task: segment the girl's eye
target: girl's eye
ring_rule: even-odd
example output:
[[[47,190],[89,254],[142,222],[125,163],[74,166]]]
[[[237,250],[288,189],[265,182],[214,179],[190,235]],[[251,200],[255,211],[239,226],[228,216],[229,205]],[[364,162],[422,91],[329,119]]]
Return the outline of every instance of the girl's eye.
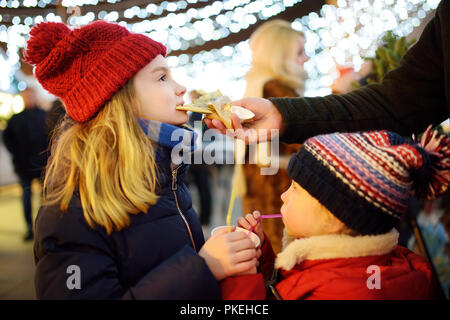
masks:
[[[160,77],[159,81],[166,81],[166,76],[167,78],[166,74],[164,74]]]

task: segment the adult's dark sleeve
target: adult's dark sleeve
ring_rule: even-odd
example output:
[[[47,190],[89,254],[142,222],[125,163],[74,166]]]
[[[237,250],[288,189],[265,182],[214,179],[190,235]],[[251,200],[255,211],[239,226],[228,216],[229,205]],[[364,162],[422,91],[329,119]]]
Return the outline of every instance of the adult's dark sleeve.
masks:
[[[395,131],[403,135],[409,135],[415,132],[421,132],[430,124],[436,125],[448,118],[449,114],[450,88],[450,0],[442,0],[433,19],[429,22],[418,42],[407,52],[398,68],[387,74],[381,84],[373,84],[346,94],[309,98],[274,98],[270,99],[281,113],[283,120],[283,129],[280,141],[291,143],[301,143],[308,138],[315,135],[339,131],[343,132],[384,129]]]

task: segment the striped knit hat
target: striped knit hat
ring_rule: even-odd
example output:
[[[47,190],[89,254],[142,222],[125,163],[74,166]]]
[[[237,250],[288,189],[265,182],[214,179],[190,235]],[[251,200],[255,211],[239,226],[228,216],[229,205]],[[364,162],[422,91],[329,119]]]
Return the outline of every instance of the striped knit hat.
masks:
[[[299,152],[291,158],[288,168],[289,175],[349,228],[363,235],[385,233],[394,227],[407,209],[410,196],[413,192],[419,197],[431,199],[442,194],[447,190],[450,180],[450,138],[431,130],[431,125],[418,141],[409,141],[393,132],[379,131],[360,133],[336,133],[309,138],[302,146]]]
[[[27,43],[27,48],[24,55],[27,62],[35,66],[35,76],[45,89],[62,100],[69,116],[76,121],[85,122],[94,116],[108,100],[134,76],[137,72],[148,64],[158,55],[166,56],[166,47],[144,35],[131,33],[126,28],[114,23],[102,21],[96,21],[80,28],[72,30],[63,23],[45,22],[36,25],[30,32],[30,38]]]

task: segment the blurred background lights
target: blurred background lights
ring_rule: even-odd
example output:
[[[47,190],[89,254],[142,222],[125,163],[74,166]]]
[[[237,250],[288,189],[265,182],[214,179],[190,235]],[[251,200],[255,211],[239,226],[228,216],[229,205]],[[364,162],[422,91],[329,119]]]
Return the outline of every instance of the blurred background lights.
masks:
[[[251,55],[247,40],[229,43],[222,40],[245,31],[256,24],[269,19],[302,2],[302,0],[228,0],[222,1],[188,0],[151,2],[137,1],[131,6],[125,6],[125,0],[61,0],[60,4],[67,9],[66,18],[70,16],[68,23],[74,27],[84,25],[98,19],[119,23],[133,31],[144,34],[168,45],[168,63],[173,68],[174,74],[182,78],[176,80],[194,89],[215,90],[220,88],[222,92],[236,98],[240,98],[245,88],[245,74],[250,67]],[[337,6],[325,5],[317,12],[312,12],[305,16],[296,18],[292,23],[292,27],[303,32],[306,38],[305,51],[310,60],[304,65],[309,77],[306,86],[306,95],[321,95],[330,93],[329,86],[338,75],[337,68],[343,66],[351,66],[358,70],[364,61],[361,57],[373,56],[380,38],[386,31],[391,30],[398,36],[407,36],[426,17],[429,11],[437,7],[440,0],[336,0]],[[58,0],[0,0],[0,8],[43,8],[34,16],[29,16],[6,14],[0,11],[0,42],[7,43],[6,50],[0,57],[0,90],[9,91],[20,90],[18,82],[12,85],[12,77],[20,67],[19,49],[24,48],[31,26],[44,21],[62,21],[61,12],[53,9]],[[201,52],[197,47],[214,42],[225,42],[221,47],[214,43]],[[99,4],[118,4],[117,8],[111,5],[105,6],[99,11]],[[80,11],[73,10],[76,6]]]

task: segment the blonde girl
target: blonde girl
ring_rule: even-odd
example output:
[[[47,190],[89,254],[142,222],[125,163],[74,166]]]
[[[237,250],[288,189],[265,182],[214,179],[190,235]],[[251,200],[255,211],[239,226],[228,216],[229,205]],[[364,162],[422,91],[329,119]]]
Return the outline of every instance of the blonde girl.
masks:
[[[132,33],[117,24],[97,21],[72,31],[63,23],[41,23],[32,29],[25,54],[26,60],[35,66],[35,75],[44,88],[62,100],[68,115],[55,135],[44,183],[45,201],[38,214],[36,225],[36,240],[34,248],[36,267],[35,279],[37,299],[220,299],[218,281],[229,275],[256,272],[257,251],[249,238],[239,233],[223,233],[211,238],[205,243],[198,217],[193,208],[189,192],[183,182],[188,165],[173,163],[171,156],[172,148],[181,142],[192,148],[193,132],[179,127],[189,119],[185,112],[177,111],[175,107],[184,103],[183,99],[186,89],[173,79],[165,59],[166,49],[162,44],[142,35]],[[187,139],[179,140],[171,138],[179,129]]]

